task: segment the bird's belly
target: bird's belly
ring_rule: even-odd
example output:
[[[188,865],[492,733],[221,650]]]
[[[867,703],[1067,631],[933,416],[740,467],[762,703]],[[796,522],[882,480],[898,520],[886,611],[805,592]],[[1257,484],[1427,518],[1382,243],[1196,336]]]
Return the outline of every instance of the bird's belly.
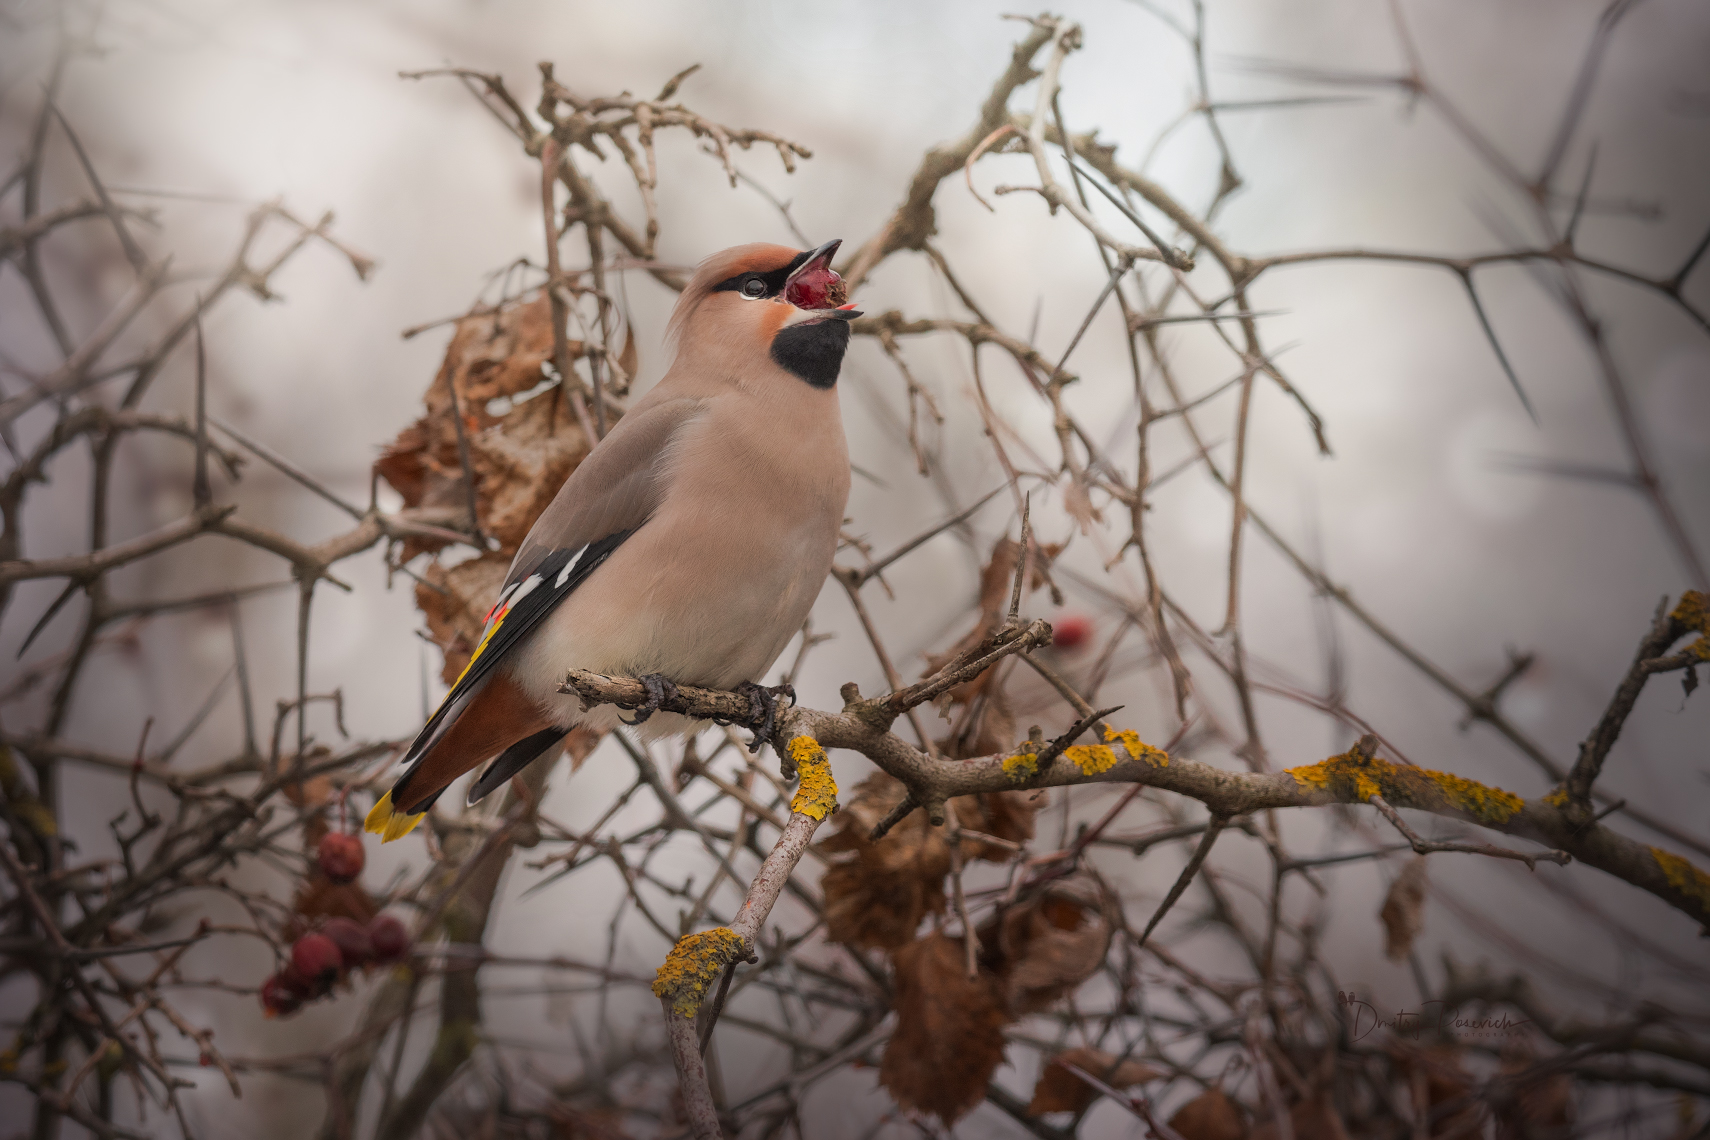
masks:
[[[816,519],[785,527],[774,517],[751,542],[741,537],[742,520],[715,517],[645,526],[627,541],[545,620],[539,630],[517,648],[513,673],[536,700],[556,711],[566,725],[582,716],[577,699],[555,691],[571,668],[626,675],[660,674],[677,682],[727,690],[746,680],[759,680],[802,624],[827,576],[836,542],[836,528]]]

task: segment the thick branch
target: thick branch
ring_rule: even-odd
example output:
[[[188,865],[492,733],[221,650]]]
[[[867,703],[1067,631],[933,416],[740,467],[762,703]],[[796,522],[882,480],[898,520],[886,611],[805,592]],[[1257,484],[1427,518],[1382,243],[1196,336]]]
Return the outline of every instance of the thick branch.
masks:
[[[1134,732],[1107,731],[1105,743],[1071,747],[1045,765],[1024,745],[1017,752],[953,761],[936,759],[872,722],[872,704],[855,695],[840,713],[793,706],[779,714],[779,739],[808,735],[826,748],[846,748],[860,753],[905,785],[916,803],[928,804],[979,793],[1096,783],[1139,783],[1199,800],[1215,815],[1231,817],[1277,808],[1367,804],[1375,793],[1393,807],[1414,809],[1474,824],[1554,848],[1653,894],[1706,926],[1710,926],[1710,876],[1676,854],[1638,843],[1598,823],[1580,827],[1551,797],[1532,800],[1452,774],[1401,765],[1354,750],[1313,764],[1276,773],[1238,773],[1161,752],[1142,743]],[[614,703],[631,707],[645,699],[640,681],[577,673],[570,682],[585,704]],[[740,695],[680,686],[679,697],[666,708],[689,716],[726,717],[747,704]]]

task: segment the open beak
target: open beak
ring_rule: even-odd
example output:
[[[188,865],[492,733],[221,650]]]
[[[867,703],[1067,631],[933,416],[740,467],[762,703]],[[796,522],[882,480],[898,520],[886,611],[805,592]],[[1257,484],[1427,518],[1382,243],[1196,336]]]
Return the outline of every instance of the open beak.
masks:
[[[805,261],[792,272],[786,280],[786,291],[790,283],[817,270],[830,271],[830,262],[841,244],[842,239],[833,239],[810,252]]]
[[[784,327],[827,319],[849,320],[862,314],[846,302],[847,292],[841,277],[830,268],[831,260],[841,244],[841,239],[834,239],[811,251],[802,263],[787,277],[783,291],[783,299],[795,308],[784,321]]]

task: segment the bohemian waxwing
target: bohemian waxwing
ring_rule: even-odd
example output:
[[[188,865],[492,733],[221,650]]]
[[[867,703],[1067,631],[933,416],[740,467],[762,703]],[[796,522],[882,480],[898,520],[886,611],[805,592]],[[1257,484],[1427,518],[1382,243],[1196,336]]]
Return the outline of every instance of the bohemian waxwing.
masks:
[[[520,546],[470,662],[406,753],[400,777],[367,817],[366,829],[392,840],[408,833],[448,785],[489,758],[498,757],[469,791],[473,803],[554,747],[576,723],[607,729],[620,722],[615,706],[587,709],[559,688],[571,668],[644,678],[653,699],[635,715],[649,737],[692,731],[700,722],[654,709],[672,682],[749,691],[763,704],[772,698],[756,685],[803,623],[831,567],[850,484],[850,468],[835,386],[855,315],[830,264],[838,240],[806,252],[768,244],[747,244],[708,257],[682,293],[667,329],[678,354],[663,379],[630,409],[573,472]]]

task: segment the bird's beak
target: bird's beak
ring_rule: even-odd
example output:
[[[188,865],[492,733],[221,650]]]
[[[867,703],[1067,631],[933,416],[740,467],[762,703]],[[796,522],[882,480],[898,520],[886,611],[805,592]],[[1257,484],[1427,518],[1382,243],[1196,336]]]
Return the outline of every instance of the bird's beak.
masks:
[[[830,268],[831,259],[841,244],[841,239],[834,239],[811,251],[803,262],[787,277],[782,298],[796,309],[784,320],[784,327],[827,319],[852,319],[862,314],[851,304],[846,304],[847,292],[841,277]]]

